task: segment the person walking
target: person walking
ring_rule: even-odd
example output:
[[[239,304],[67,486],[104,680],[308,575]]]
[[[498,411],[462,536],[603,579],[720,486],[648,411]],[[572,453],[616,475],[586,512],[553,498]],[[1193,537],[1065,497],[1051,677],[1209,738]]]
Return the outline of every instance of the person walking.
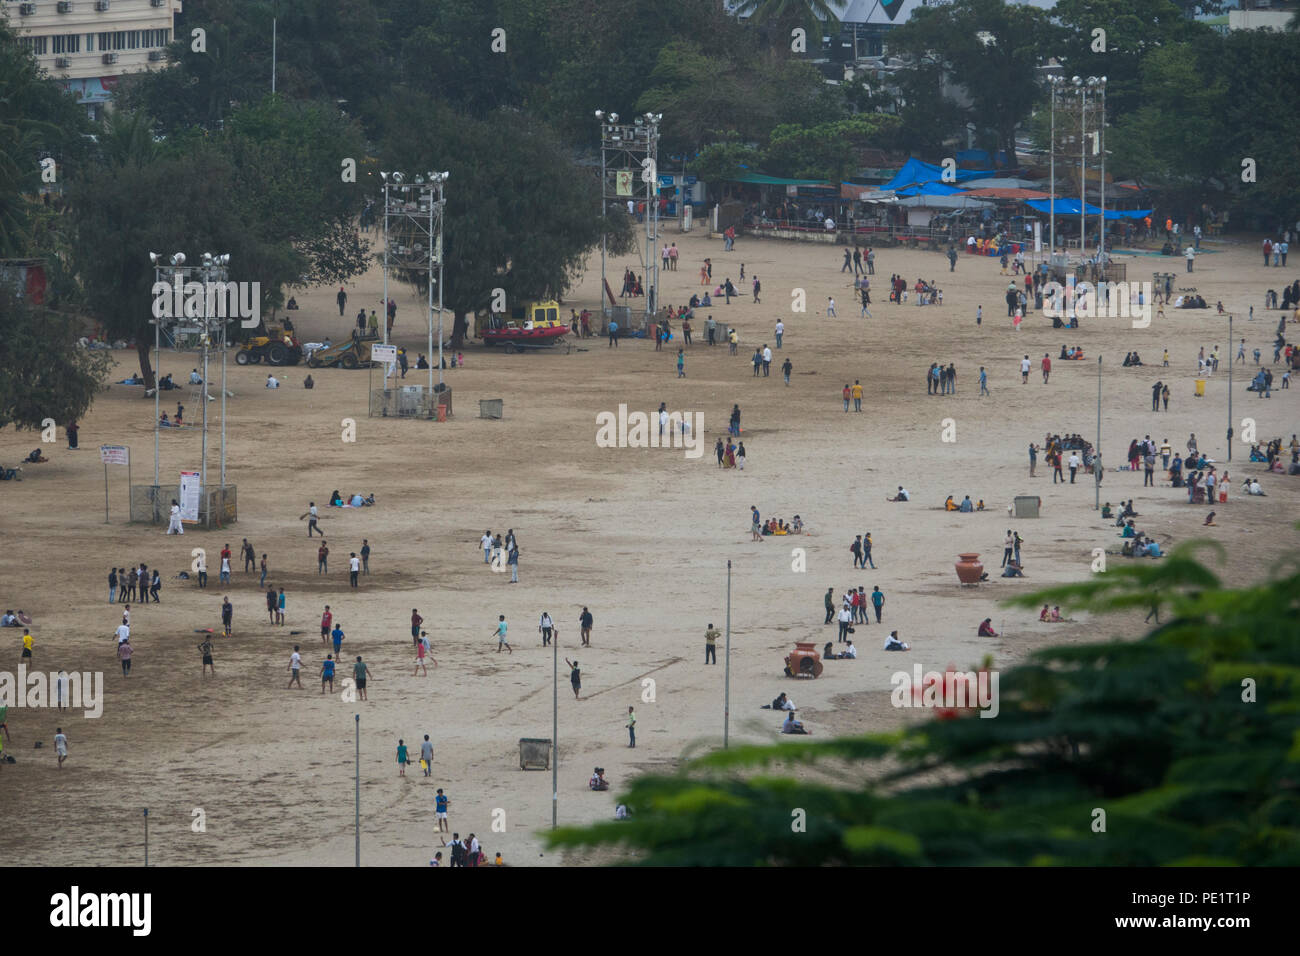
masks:
[[[628,706],[628,712],[627,729],[629,733],[629,748],[635,748],[636,745],[635,730],[636,719],[633,706]]]
[[[323,532],[319,530],[318,519],[318,512],[314,501],[310,502],[308,511],[301,516],[299,520],[309,517],[308,528],[309,539],[313,536],[313,532],[320,534],[323,539]]]
[[[759,279],[756,274],[752,280],[752,286],[753,304],[761,304],[760,296],[761,288],[761,284]]]
[[[885,601],[885,596],[880,590],[878,586],[874,586],[871,594],[871,598],[877,623],[881,623],[883,606]]]
[[[551,641],[554,624],[552,619],[548,612],[543,611],[540,618],[538,631],[542,634],[542,646],[549,646]]]
[[[835,615],[835,606],[833,594],[833,588],[828,588],[824,597],[825,612],[826,612],[824,624],[828,625],[833,622]]]
[[[1029,374],[1031,366],[1031,362],[1028,355],[1024,355],[1021,361],[1022,384],[1027,384]]]
[[[581,680],[581,674],[577,660],[571,661],[566,656],[565,660],[570,669],[570,676],[571,686],[575,696],[575,700],[580,700]]]
[[[336,296],[340,317],[345,314],[346,303],[348,298],[345,288],[341,285]]]
[[[862,407],[863,389],[859,380],[856,379],[852,389],[852,396],[856,412],[862,412]]]
[[[507,634],[508,626],[504,615],[499,615],[499,620],[493,633],[498,639],[498,646],[497,653],[500,653],[503,645],[511,655],[513,652],[506,638]]]
[[[990,395],[987,385],[987,377],[985,368],[981,366],[980,369],[979,378],[980,390],[979,395],[982,396]]]
[[[1004,539],[1004,553],[1002,561],[1002,567],[1006,567],[1007,563],[1013,559],[1014,546],[1015,540],[1012,532],[1009,528]]]
[[[792,363],[788,356],[782,366],[782,370],[784,382],[787,387],[789,386],[792,369]]]
[[[511,578],[509,583],[518,583],[519,548],[515,542],[507,554],[507,563],[511,572]]]
[[[363,538],[363,545],[360,551],[360,555],[362,563],[362,573],[368,576],[370,572],[368,563],[371,552],[371,548],[368,543],[368,539]]]
[[[301,658],[300,649],[299,645],[295,644],[288,665],[291,676],[286,689],[292,688],[296,683],[299,689],[303,689],[300,680]]]
[[[369,677],[374,676],[370,669],[369,665],[364,663],[361,656],[357,654],[353,668],[353,675],[356,689],[359,700],[364,701],[368,700],[367,693],[367,683]]]
[[[1041,362],[1041,368],[1044,385],[1048,384],[1052,365],[1049,353],[1045,353]]]
[[[128,638],[119,642],[116,653],[121,665],[124,678],[129,676],[131,670],[133,649]]]
[[[325,541],[322,542],[318,549],[318,574],[327,574],[327,562],[329,550]]]
[[[355,552],[350,552],[349,564],[350,586],[354,589],[358,587],[358,581],[360,570],[360,559]]]
[[[580,618],[580,633],[582,646],[590,646],[590,640],[593,621],[593,616],[585,605]]]
[[[775,327],[775,334],[776,346],[778,350],[782,348],[782,344],[785,327],[783,321],[778,320]]]
[[[714,628],[713,624],[709,623],[705,634],[706,645],[705,664],[716,664],[716,645],[717,639],[721,636],[721,632]]]
[[[1071,453],[1071,455],[1068,461],[1070,476],[1070,484],[1075,483],[1077,471],[1082,463],[1077,451]]]
[[[834,297],[828,297],[828,302],[827,311],[828,317],[837,317]]]

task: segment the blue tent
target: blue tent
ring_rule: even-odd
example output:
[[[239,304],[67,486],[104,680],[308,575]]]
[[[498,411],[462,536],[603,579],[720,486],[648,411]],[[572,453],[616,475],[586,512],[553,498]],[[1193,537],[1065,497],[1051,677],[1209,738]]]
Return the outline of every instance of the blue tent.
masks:
[[[1141,219],[1151,214],[1152,209],[1130,211],[1106,210],[1105,215],[1106,220],[1133,219]],[[1055,213],[1063,215],[1080,215],[1080,202],[1076,199],[1058,199],[1054,201],[1057,207]],[[1048,213],[1052,211],[1052,200],[1026,200],[1026,205],[1040,212]],[[1084,211],[1089,215],[1096,215],[1102,212],[1101,208],[1088,204]]]
[[[918,196],[946,196],[962,192],[961,188],[941,182],[929,182],[922,185],[909,186],[896,190],[896,196],[903,198]]]
[[[923,162],[910,157],[889,182],[880,187],[882,190],[899,189],[905,187],[937,182],[944,183],[944,169],[940,166]],[[955,181],[960,182],[965,180],[981,178],[994,175],[995,170],[978,170],[956,169],[954,173]]]

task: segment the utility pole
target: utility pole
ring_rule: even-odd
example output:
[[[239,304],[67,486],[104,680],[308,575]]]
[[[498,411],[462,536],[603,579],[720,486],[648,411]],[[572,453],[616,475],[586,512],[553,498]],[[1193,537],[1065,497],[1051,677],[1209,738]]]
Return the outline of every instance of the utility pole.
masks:
[[[724,750],[729,746],[729,691],[730,657],[731,605],[731,590],[732,562],[728,559],[727,566],[726,630],[724,678]]]

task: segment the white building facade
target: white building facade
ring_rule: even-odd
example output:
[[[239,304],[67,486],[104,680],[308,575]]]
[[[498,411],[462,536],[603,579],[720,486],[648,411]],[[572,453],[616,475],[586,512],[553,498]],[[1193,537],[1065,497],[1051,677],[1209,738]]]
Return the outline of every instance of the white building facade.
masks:
[[[97,117],[111,98],[118,79],[125,74],[166,66],[165,47],[173,40],[176,16],[182,12],[182,0],[0,0],[0,11],[22,43],[34,53],[43,69],[77,96],[93,118]]]

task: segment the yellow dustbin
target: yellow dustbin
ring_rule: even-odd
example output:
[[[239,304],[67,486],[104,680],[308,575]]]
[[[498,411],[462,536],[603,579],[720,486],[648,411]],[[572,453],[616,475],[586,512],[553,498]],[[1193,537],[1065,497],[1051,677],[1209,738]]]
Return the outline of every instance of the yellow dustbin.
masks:
[[[1204,397],[1205,393],[1206,381],[1205,379],[1195,379],[1195,397]]]

